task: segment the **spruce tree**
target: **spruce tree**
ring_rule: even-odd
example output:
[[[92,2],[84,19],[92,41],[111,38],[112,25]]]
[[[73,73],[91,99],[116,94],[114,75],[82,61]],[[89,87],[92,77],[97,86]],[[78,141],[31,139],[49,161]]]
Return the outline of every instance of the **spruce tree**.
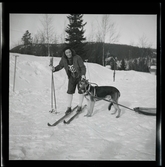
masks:
[[[121,66],[121,70],[126,70],[126,64],[124,59],[122,59]]]
[[[66,36],[65,41],[68,43],[65,43],[66,45],[71,47],[72,48],[77,52],[75,53],[79,55],[84,59],[85,59],[85,55],[86,56],[84,47],[86,44],[86,42],[83,42],[87,39],[84,36],[84,31],[85,33],[84,27],[86,24],[87,23],[83,23],[83,18],[82,20],[83,15],[81,14],[70,14],[70,15],[66,17],[69,19],[69,23],[65,31],[66,31],[67,35],[67,38]]]
[[[22,40],[24,44],[25,45],[29,45],[30,44],[31,45],[32,44],[32,40],[31,33],[30,34],[28,30],[27,29],[22,38]]]

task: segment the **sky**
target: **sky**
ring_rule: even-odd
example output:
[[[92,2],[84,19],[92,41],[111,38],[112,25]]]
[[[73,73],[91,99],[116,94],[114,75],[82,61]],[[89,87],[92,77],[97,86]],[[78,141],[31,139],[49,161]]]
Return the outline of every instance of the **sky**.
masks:
[[[157,15],[130,15],[132,14],[124,15],[120,15],[116,14],[114,15],[110,15],[111,20],[115,25],[117,34],[118,33],[119,33],[119,37],[117,42],[114,43],[130,45],[139,46],[139,41],[141,37],[145,37],[147,44],[149,44],[151,48],[155,48],[156,50],[157,44]],[[10,45],[10,49],[21,41],[21,39],[26,30],[30,31],[32,38],[40,30],[44,29],[43,28],[41,21],[42,19],[43,21],[43,15],[45,14],[10,14],[9,24],[10,26],[9,31]],[[97,31],[101,21],[101,19],[103,15],[99,14],[84,14],[83,17],[83,23],[87,22],[87,23],[84,27],[85,32],[84,36],[88,39],[89,39],[91,34],[93,33],[97,33]],[[59,36],[60,36],[68,24],[69,22],[67,18],[68,14],[52,14],[53,20],[54,30],[58,37]]]

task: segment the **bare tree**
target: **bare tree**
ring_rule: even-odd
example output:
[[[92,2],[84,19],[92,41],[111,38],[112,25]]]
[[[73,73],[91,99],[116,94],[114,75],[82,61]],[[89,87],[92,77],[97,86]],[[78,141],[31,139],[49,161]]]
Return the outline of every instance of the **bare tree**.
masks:
[[[144,48],[150,48],[151,46],[151,45],[148,40],[148,39],[144,33],[139,39],[139,44],[138,42],[139,47]]]
[[[67,26],[66,24],[66,20],[64,20],[62,31],[62,32],[59,37],[61,43],[64,43],[65,41],[66,31],[65,30]]]
[[[39,44],[40,43],[40,39],[41,39],[40,35],[37,31],[37,34],[34,35],[33,42],[35,44]]]
[[[115,30],[117,29],[115,23],[111,20],[110,15],[103,15],[102,19],[101,20],[101,24],[98,24],[98,28],[99,28],[97,33],[97,37],[96,37],[98,42],[102,42],[103,44],[103,53],[102,60],[103,66],[105,65],[104,46],[104,44],[107,40],[107,42],[112,43],[117,42],[119,37],[119,33]]]
[[[88,41],[94,42],[95,41],[94,37],[95,35],[94,24],[92,20],[91,25],[91,30],[88,37]]]
[[[142,60],[147,59],[145,60],[146,62],[146,63],[148,66],[149,67],[151,63],[151,59],[152,51],[151,49],[152,45],[149,41],[145,34],[143,34],[139,39],[139,47],[141,47],[141,52],[140,53],[141,55],[140,56],[144,59]]]
[[[44,44],[48,41],[46,41],[46,37],[44,31],[42,30],[41,30],[37,31],[38,32],[34,35],[33,42],[33,43],[38,44]]]
[[[45,43],[46,42],[48,50],[48,56],[50,56],[50,43],[54,42],[54,39],[53,38],[55,34],[53,28],[53,24],[52,26],[53,22],[53,17],[47,14],[46,13],[43,17],[43,20],[42,18],[41,22],[44,28],[43,33],[41,31],[42,39],[44,39],[44,40],[46,39]],[[42,37],[45,37],[45,39],[44,38]]]

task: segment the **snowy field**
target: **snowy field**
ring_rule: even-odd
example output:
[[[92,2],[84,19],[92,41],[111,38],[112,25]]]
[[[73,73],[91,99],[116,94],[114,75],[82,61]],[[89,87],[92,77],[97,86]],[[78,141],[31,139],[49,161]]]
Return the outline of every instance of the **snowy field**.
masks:
[[[51,93],[50,89],[51,85],[51,73],[49,67],[50,58],[46,57],[38,57],[30,55],[16,54],[10,53],[10,72],[9,76],[10,81],[9,86],[9,160],[116,160],[144,160],[155,161],[156,157],[156,116],[148,116],[120,107],[122,111],[120,118],[116,118],[115,115],[110,115],[114,108],[112,107],[111,111],[107,111],[108,103],[104,101],[100,101],[95,104],[94,112],[92,117],[83,117],[87,113],[86,109],[72,122],[68,125],[63,124],[63,122],[54,127],[48,127],[47,122],[51,124],[63,116],[67,106],[66,105],[67,77],[64,70],[54,73],[55,87],[58,114],[53,114],[49,113],[51,106]],[[156,108],[156,76],[152,74],[132,71],[116,71],[116,78],[114,83],[113,80],[113,71],[94,63],[85,63],[87,70],[87,75],[86,75],[90,82],[97,83],[99,86],[104,85],[111,85],[117,87],[121,93],[119,103],[131,108],[140,107],[152,107]],[[19,55],[17,62],[15,92],[13,92],[14,64],[15,60],[14,55]],[[76,91],[73,100],[73,107],[78,104],[78,95]],[[54,58],[54,65],[58,64],[60,58]],[[86,104],[86,100],[84,100],[84,104]]]

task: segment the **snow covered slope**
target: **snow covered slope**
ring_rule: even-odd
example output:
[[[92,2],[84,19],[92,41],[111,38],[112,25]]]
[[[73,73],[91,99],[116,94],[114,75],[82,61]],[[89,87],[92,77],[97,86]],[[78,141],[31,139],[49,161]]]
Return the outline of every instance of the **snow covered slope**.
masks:
[[[70,124],[68,125],[61,123],[54,127],[48,127],[47,123],[53,123],[63,115],[66,109],[66,98],[67,84],[68,80],[64,70],[54,73],[55,87],[58,114],[53,114],[49,113],[51,106],[51,94],[50,90],[51,84],[51,73],[49,67],[49,62],[50,58],[46,57],[39,57],[28,55],[10,53],[10,70],[9,111],[9,159],[12,160],[155,160],[156,152],[156,116],[148,116],[136,113],[133,111],[120,107],[122,111],[121,117],[117,119],[107,108],[109,104],[103,100],[96,103],[93,116],[89,118],[83,116],[88,112],[86,110]],[[151,74],[132,71],[116,71],[116,78],[114,83],[113,80],[113,71],[94,63],[85,63],[87,70],[87,77],[90,82],[96,83],[99,85],[112,85],[118,88],[121,93],[119,103],[131,108],[138,107],[156,107],[156,76]],[[14,62],[14,55],[19,55],[17,62],[15,92],[13,92]],[[78,95],[76,91],[73,100],[73,107],[78,104]],[[54,65],[58,64],[60,58],[54,58]],[[84,100],[84,104],[86,104],[86,100]],[[112,112],[114,109],[112,106]]]

